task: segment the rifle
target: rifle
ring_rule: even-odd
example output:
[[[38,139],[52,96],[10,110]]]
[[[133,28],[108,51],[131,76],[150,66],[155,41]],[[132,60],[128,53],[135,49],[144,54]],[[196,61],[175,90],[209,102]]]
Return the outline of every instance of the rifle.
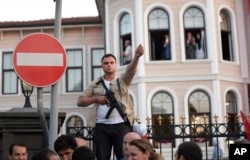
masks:
[[[105,95],[108,99],[110,102],[110,108],[107,113],[105,117],[107,119],[108,119],[110,115],[114,108],[116,108],[122,118],[123,118],[123,119],[125,123],[127,119],[126,118],[127,114],[123,112],[121,105],[119,104],[114,96],[114,93],[112,91],[108,90],[109,91],[106,91]]]
[[[106,91],[105,96],[107,97],[110,102],[109,104],[110,108],[107,113],[105,117],[107,119],[108,119],[110,115],[114,108],[116,108],[121,117],[123,118],[124,122],[125,122],[129,121],[127,119],[127,114],[123,112],[121,105],[119,104],[114,95],[114,94],[115,93],[110,90],[108,90],[103,80],[104,79],[100,79],[100,81],[96,84],[102,83],[102,84]]]

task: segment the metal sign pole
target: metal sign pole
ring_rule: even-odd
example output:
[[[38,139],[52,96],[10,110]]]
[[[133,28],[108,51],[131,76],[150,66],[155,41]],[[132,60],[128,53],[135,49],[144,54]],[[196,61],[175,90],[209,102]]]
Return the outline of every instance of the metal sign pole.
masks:
[[[43,139],[45,148],[49,148],[48,147],[49,136],[47,123],[45,115],[43,108],[43,88],[39,87],[37,89],[37,106],[39,118],[42,126],[43,132]]]
[[[51,92],[51,105],[50,110],[51,110],[50,114],[50,118],[49,141],[49,148],[53,150],[54,149],[53,145],[55,140],[56,140],[58,133],[58,108],[57,104],[58,92],[58,83],[54,83],[56,84],[52,85]],[[55,18],[54,37],[58,39],[60,42],[61,36],[60,37],[61,30],[61,20],[62,4],[62,0],[57,0],[55,1],[56,5]]]

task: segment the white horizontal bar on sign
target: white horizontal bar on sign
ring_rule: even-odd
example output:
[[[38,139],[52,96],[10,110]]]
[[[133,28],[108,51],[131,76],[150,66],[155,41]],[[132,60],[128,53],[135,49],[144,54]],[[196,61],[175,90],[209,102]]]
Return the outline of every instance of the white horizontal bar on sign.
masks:
[[[17,52],[17,66],[63,66],[63,54],[61,53],[31,53]]]

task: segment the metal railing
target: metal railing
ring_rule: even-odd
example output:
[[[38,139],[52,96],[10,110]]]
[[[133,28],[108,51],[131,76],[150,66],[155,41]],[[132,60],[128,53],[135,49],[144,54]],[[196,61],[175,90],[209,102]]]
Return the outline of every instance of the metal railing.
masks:
[[[168,149],[168,155],[169,153],[174,160],[174,154],[175,150],[180,143],[184,141],[195,141],[200,144],[202,144],[203,155],[203,159],[211,159],[208,152],[209,147],[213,147],[213,138],[217,144],[217,153],[219,153],[219,139],[224,138],[228,149],[231,142],[241,137],[245,137],[244,127],[243,123],[238,122],[234,123],[229,123],[228,121],[225,123],[219,123],[215,119],[215,123],[207,124],[209,123],[198,124],[185,124],[184,121],[181,121],[181,124],[174,124],[170,120],[170,125],[166,125],[159,123],[156,125],[152,124],[151,126],[148,122],[147,127],[147,139],[151,141],[155,148],[162,154],[165,149]],[[94,136],[94,128],[88,127],[67,127],[67,133],[80,137],[84,138],[88,143],[90,148],[94,149],[94,142],[93,144]],[[230,156],[224,155],[224,158],[228,158]]]

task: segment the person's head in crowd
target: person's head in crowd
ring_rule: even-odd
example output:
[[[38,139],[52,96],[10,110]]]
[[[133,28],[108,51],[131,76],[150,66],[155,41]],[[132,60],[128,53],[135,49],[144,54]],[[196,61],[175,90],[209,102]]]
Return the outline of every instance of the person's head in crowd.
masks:
[[[74,151],[72,155],[72,160],[95,160],[95,155],[94,153],[91,149],[86,146],[81,146],[77,147]]]
[[[75,139],[76,138],[71,135],[62,135],[60,136],[55,140],[54,145],[54,150],[56,151],[60,158],[60,160],[72,160],[72,155],[75,148],[77,148],[77,144]]]
[[[28,159],[28,155],[27,148],[25,144],[16,144],[14,143],[9,146],[9,150],[8,159],[11,160],[26,160]]]
[[[181,143],[178,147],[178,148],[176,152],[176,160],[202,160],[202,151],[199,145],[195,142],[185,142]]]
[[[128,149],[129,143],[133,140],[137,139],[141,139],[141,137],[138,133],[132,132],[128,132],[123,138],[123,149],[124,155],[127,160],[128,156]]]
[[[33,155],[31,160],[60,160],[58,154],[55,152],[49,149],[44,148],[44,149],[39,150],[38,152]]]
[[[128,151],[128,160],[135,160],[133,159],[140,160],[158,160],[155,152],[151,143],[148,141],[144,139],[134,139],[136,140],[132,140],[129,144]]]
[[[85,140],[83,138],[79,137],[75,137],[75,140],[77,144],[77,147],[83,146],[87,146],[87,144]]]

